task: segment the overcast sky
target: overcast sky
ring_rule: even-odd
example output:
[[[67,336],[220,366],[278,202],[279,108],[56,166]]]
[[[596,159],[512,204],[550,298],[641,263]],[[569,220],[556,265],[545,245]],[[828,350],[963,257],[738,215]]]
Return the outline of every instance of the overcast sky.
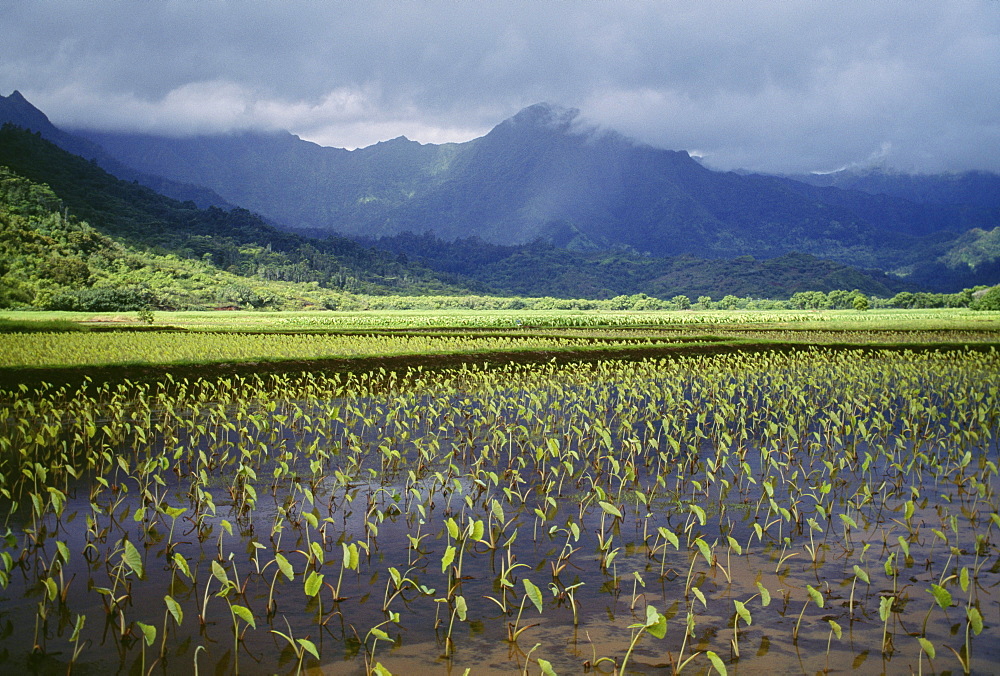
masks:
[[[525,106],[542,101],[581,109],[584,119],[659,147],[692,151],[713,167],[794,172],[876,163],[896,169],[926,171],[981,169],[1000,171],[1000,2],[993,0],[696,0],[649,2],[638,0],[443,0],[344,1],[252,0],[0,0],[0,95],[18,89],[59,126],[191,134],[241,129],[285,129],[323,145],[354,148],[402,135],[421,142],[463,141],[479,136]]]

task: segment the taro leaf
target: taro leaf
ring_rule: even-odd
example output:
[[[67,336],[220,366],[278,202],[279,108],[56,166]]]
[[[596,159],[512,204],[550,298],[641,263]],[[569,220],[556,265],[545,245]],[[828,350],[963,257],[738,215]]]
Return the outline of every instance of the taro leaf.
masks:
[[[736,551],[737,555],[742,555],[742,548],[736,539],[731,536],[727,536],[730,547]]]
[[[893,597],[889,596],[881,596],[880,601],[879,614],[880,618],[883,622],[887,621],[889,614],[891,611],[893,603]]]
[[[231,607],[232,612],[254,629],[256,629],[254,617],[250,609],[244,606],[236,604],[232,604]]]
[[[165,603],[177,626],[182,625],[183,615],[183,610],[179,603],[169,595],[165,595],[164,599]]]
[[[695,595],[702,603],[705,608],[707,608],[707,602],[705,597],[702,591],[697,587],[691,587],[691,590]]]
[[[450,564],[451,564],[455,557],[456,549],[453,545],[449,545],[446,549],[442,557],[441,567],[442,573],[446,573]]]
[[[143,564],[141,555],[133,544],[128,540],[124,540],[124,546],[125,550],[123,555],[123,559],[127,566],[141,579],[144,577],[143,572]]]
[[[770,604],[771,596],[769,591],[759,580],[756,584],[761,596],[761,603],[762,607],[766,607]]]
[[[324,555],[324,551],[321,545],[318,542],[314,541],[310,543],[310,549],[313,556],[318,562],[321,567],[324,563],[325,558]]]
[[[833,620],[827,620],[830,626],[832,631],[839,641],[842,637],[842,628],[838,623]]]
[[[482,520],[474,520],[472,528],[472,539],[477,542],[482,542],[485,530],[484,524]]]
[[[501,524],[505,522],[505,516],[502,507],[498,501],[494,499],[491,504],[491,510],[494,517]]]
[[[604,512],[617,518],[623,518],[621,511],[614,505],[608,502],[604,501],[599,501],[599,505],[604,511]]]
[[[305,594],[309,597],[315,597],[320,590],[325,575],[315,572],[317,571],[310,571],[310,573],[304,584]]]
[[[854,519],[849,516],[845,514],[839,514],[838,516],[845,525],[855,530],[859,529],[858,528],[857,524]]]
[[[320,659],[318,651],[314,643],[307,639],[300,638],[296,639],[297,643],[306,651],[310,653],[314,658],[318,660]]]
[[[901,549],[906,557],[909,558],[910,556],[910,550],[908,541],[900,534],[897,539]]]
[[[72,634],[69,639],[70,642],[75,642],[79,640],[80,634],[85,624],[86,616],[82,614],[78,614],[75,621],[74,628]]]
[[[537,661],[543,675],[546,676],[557,676],[550,662],[542,658],[538,658]]]
[[[460,532],[457,523],[453,518],[449,517],[445,522],[449,535],[453,540],[458,540]]]
[[[666,540],[675,547],[675,550],[679,549],[679,540],[677,535],[672,531],[664,527],[659,527],[658,530],[659,534]]]
[[[276,553],[275,558],[280,571],[290,582],[294,577],[294,569],[288,560],[280,553]]]
[[[807,591],[809,595],[812,600],[819,608],[823,608],[824,604],[824,599],[822,593],[817,590],[810,585],[807,584]]]
[[[960,573],[960,585],[963,592],[967,592],[970,583],[969,572],[967,567],[963,567]]]
[[[752,622],[751,614],[747,609],[744,602],[739,601],[734,599],[734,603],[736,608],[737,613],[742,620],[749,626]]]
[[[156,637],[156,627],[151,625],[136,621],[136,625],[139,627],[143,634],[143,637],[147,645],[151,647]]]
[[[456,610],[459,620],[464,622],[466,620],[467,610],[467,604],[463,595],[456,595]]]
[[[215,559],[211,563],[211,568],[213,576],[221,582],[224,586],[229,583],[228,576],[224,568]]]
[[[713,565],[712,564],[712,557],[710,549],[707,543],[700,537],[695,540],[695,542],[699,549],[709,566]]]
[[[385,667],[380,663],[376,663],[372,669],[372,673],[376,676],[392,676],[392,673]]]
[[[726,666],[722,660],[715,652],[708,650],[706,654],[714,668],[723,676],[728,676]]]
[[[57,549],[64,563],[69,563],[70,551],[67,545],[61,540],[56,540]]]
[[[46,594],[49,600],[49,601],[53,601],[57,598],[58,594],[58,586],[52,578],[45,578],[44,582],[46,589]]]
[[[952,597],[949,591],[943,587],[932,583],[931,586],[931,592],[937,603],[942,609],[946,609],[952,605]]]
[[[646,616],[645,629],[656,638],[660,639],[664,638],[667,627],[667,620],[665,616],[658,612],[656,608],[649,604],[646,609]]]
[[[870,580],[868,575],[865,571],[855,564],[853,568],[856,577],[865,583],[870,585]]]
[[[309,512],[302,512],[302,515],[308,523],[309,526],[313,529],[317,529],[319,524],[318,518],[313,513]]]
[[[175,552],[173,556],[173,560],[178,569],[186,576],[190,579],[193,579],[187,560],[178,552]]]
[[[691,504],[690,507],[691,511],[694,512],[699,521],[699,525],[704,526],[706,523],[707,516],[705,510],[700,506],[695,504]]]
[[[935,659],[936,653],[935,649],[932,643],[927,639],[923,637],[917,637],[922,649],[928,656],[931,660]]]
[[[893,564],[896,554],[895,552],[892,552],[886,560],[884,564],[884,570],[887,577],[893,577],[895,572],[894,569]]]
[[[983,629],[983,619],[978,608],[971,606],[966,606],[966,614],[973,632],[975,635],[979,635]]]
[[[523,583],[527,595],[534,605],[540,614],[543,612],[543,600],[541,592],[539,588],[527,578],[523,578]]]

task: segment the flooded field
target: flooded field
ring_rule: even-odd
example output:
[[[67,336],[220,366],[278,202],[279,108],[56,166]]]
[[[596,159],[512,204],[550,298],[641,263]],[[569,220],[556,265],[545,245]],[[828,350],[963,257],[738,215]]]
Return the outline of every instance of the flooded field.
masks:
[[[1000,507],[997,494],[1000,355],[993,351],[808,351],[439,370],[376,371],[360,374],[295,373],[248,377],[31,388],[0,393],[0,481],[5,537],[0,559],[0,670],[45,673],[472,673],[815,673],[820,671],[993,673],[1000,670]]]

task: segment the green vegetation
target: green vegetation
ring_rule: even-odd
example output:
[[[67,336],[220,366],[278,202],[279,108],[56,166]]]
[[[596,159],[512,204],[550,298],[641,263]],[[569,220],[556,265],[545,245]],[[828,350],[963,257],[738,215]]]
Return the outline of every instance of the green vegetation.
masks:
[[[0,611],[6,619],[3,671],[295,673],[335,663],[368,675],[423,671],[569,673],[658,669],[670,673],[733,669],[818,672],[826,669],[917,670],[993,673],[1000,630],[992,620],[1000,569],[997,431],[1000,426],[1000,353],[994,350],[812,350],[585,363],[351,373],[299,372],[192,380],[182,378],[0,390],[0,505],[8,530],[0,545]]]

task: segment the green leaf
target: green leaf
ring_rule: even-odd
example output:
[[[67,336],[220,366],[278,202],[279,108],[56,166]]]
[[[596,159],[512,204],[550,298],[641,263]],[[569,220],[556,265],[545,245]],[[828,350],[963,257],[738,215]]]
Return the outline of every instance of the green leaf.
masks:
[[[664,527],[658,527],[658,531],[660,535],[672,545],[675,547],[675,550],[679,550],[679,540],[677,535],[672,531]]]
[[[550,662],[542,658],[538,658],[537,660],[539,667],[541,671],[544,676],[557,676]]]
[[[64,563],[69,563],[70,551],[67,545],[61,540],[57,540],[56,543],[58,552]]]
[[[69,639],[70,642],[75,642],[79,640],[80,634],[85,624],[86,616],[82,614],[77,614],[75,622],[73,631]]]
[[[824,598],[821,592],[817,590],[810,585],[807,584],[807,591],[809,595],[812,600],[819,608],[823,608],[824,604]]]
[[[53,601],[57,598],[58,594],[58,588],[56,582],[51,578],[44,578],[44,584],[46,588],[46,595],[49,601]]]
[[[739,601],[734,599],[734,604],[736,608],[736,611],[740,618],[749,626],[752,622],[751,614],[747,609],[744,602]]]
[[[151,647],[156,637],[156,627],[151,625],[136,621],[136,625],[139,627],[143,634],[143,637],[147,645]]]
[[[705,608],[707,608],[707,602],[705,597],[702,591],[697,587],[691,587],[691,590],[695,595],[702,603]]]
[[[288,560],[280,553],[276,553],[275,558],[280,571],[290,582],[294,577],[294,569]]]
[[[183,619],[183,610],[179,603],[169,595],[165,595],[164,599],[165,603],[177,626],[181,626]]]
[[[482,542],[485,531],[485,527],[482,520],[475,520],[472,525],[472,531],[471,536],[473,540],[477,542]]]
[[[316,572],[317,571],[311,571],[304,584],[305,594],[309,597],[315,597],[318,593],[324,580],[324,575]]]
[[[931,660],[935,659],[936,654],[935,649],[932,643],[927,639],[923,637],[917,637],[922,649],[928,656]]]
[[[314,541],[310,543],[310,549],[313,556],[321,567],[325,562],[324,551],[322,547],[318,542]]]
[[[446,573],[450,564],[452,563],[455,557],[456,549],[453,545],[448,545],[442,557],[441,567],[442,573]]]
[[[458,540],[460,532],[458,525],[454,518],[449,517],[445,522],[449,535],[452,540]]]
[[[769,591],[762,583],[758,581],[756,585],[761,595],[761,603],[762,607],[766,607],[770,604],[771,600],[771,596]]]
[[[931,583],[931,592],[937,603],[942,609],[946,609],[952,605],[952,596],[948,590],[936,584]]]
[[[852,567],[856,577],[865,583],[870,585],[870,580],[868,574],[856,564]]]
[[[715,652],[708,650],[706,654],[712,665],[722,676],[728,676],[726,666],[722,660]]]
[[[229,582],[228,576],[224,568],[219,564],[217,560],[212,560],[211,565],[212,575],[224,585],[228,584]]]
[[[978,609],[974,606],[966,606],[966,614],[973,632],[975,635],[979,635],[983,629],[983,619]]]
[[[123,559],[127,566],[141,579],[144,577],[143,572],[143,564],[141,555],[133,544],[128,540],[124,540],[124,550]]]
[[[372,669],[372,673],[376,676],[392,676],[392,673],[385,667],[380,663],[376,663]]]
[[[233,613],[254,629],[256,629],[254,617],[250,609],[244,606],[236,604],[232,604],[231,609]]]
[[[884,622],[887,620],[893,604],[893,597],[889,596],[882,596],[880,599],[879,613],[880,619]]]
[[[543,598],[540,589],[528,579],[524,577],[523,583],[527,596],[533,603],[540,614],[543,612]]]
[[[831,629],[838,640],[842,639],[842,628],[838,623],[833,620],[828,620],[829,626],[830,624]]]
[[[967,592],[969,587],[970,581],[969,571],[967,567],[962,567],[960,574],[960,586],[963,592]]]
[[[839,514],[838,516],[845,525],[853,529],[857,530],[858,528],[857,523],[849,516],[845,514]]]
[[[667,620],[665,616],[658,612],[656,608],[651,605],[647,605],[646,612],[646,616],[645,629],[656,638],[660,639],[664,638],[667,628]]]
[[[467,605],[466,601],[462,595],[456,595],[456,610],[459,620],[464,622],[466,620],[467,610]]]
[[[699,525],[704,526],[706,523],[707,516],[705,510],[700,506],[695,504],[691,504],[690,509],[696,516],[699,522]]]
[[[711,551],[707,543],[700,537],[695,540],[695,542],[706,561],[709,566],[713,565],[712,564],[712,558]]]
[[[318,651],[315,645],[311,640],[300,638],[296,639],[297,643],[306,651],[310,653],[315,659],[319,660],[320,658]]]
[[[186,576],[190,579],[193,579],[187,560],[178,552],[175,552],[173,556],[173,560],[178,569]]]
[[[599,504],[603,511],[608,514],[620,519],[624,517],[621,512],[615,505],[605,501],[599,501]]]

